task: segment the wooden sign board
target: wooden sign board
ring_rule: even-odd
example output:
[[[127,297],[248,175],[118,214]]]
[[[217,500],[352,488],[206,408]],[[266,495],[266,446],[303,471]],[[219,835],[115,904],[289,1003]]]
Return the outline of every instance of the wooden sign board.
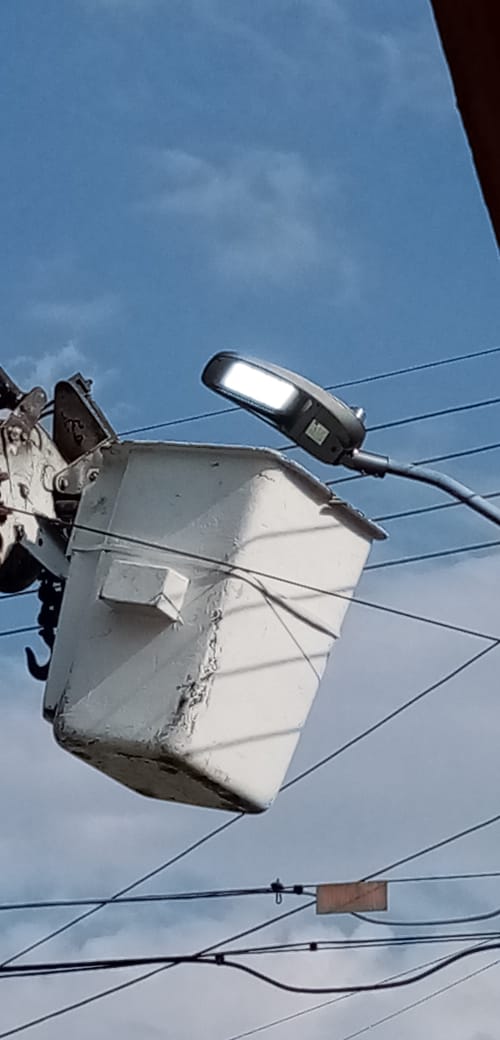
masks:
[[[316,912],[319,914],[382,911],[387,910],[388,904],[387,882],[381,881],[339,883],[318,885],[316,891]]]

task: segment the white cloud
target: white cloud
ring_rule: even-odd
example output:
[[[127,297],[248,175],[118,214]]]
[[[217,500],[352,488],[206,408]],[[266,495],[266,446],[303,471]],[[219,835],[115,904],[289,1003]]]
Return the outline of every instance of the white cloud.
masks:
[[[34,386],[39,385],[49,390],[58,379],[68,377],[86,361],[85,356],[72,340],[58,349],[51,351],[45,352],[38,357],[34,355],[22,355],[10,360],[7,367],[12,370],[23,389],[30,389]]]
[[[343,285],[349,258],[337,257],[321,230],[320,204],[333,194],[331,184],[314,174],[298,154],[253,149],[216,163],[180,150],[166,150],[156,157],[156,167],[160,188],[148,207],[154,212],[188,223],[219,271],[229,277],[283,282],[318,269],[321,264],[333,266],[334,274]]]

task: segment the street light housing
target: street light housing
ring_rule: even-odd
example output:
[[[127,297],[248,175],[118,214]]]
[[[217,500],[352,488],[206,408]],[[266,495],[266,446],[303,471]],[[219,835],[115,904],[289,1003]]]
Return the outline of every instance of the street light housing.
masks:
[[[335,464],[361,446],[365,437],[364,414],[361,409],[353,409],[330,393],[299,375],[276,365],[228,352],[220,352],[210,359],[202,374],[202,381],[209,388],[263,419],[288,437],[307,452],[326,464]]]

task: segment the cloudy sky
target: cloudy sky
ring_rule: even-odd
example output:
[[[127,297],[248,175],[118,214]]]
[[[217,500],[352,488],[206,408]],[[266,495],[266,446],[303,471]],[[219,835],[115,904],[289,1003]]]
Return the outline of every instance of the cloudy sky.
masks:
[[[198,378],[205,359],[223,346],[263,356],[329,384],[498,346],[498,256],[459,120],[427,0],[32,0],[4,0],[1,78],[3,155],[0,174],[4,267],[0,293],[4,367],[27,389],[79,370],[94,379],[96,396],[120,431],[218,408]],[[212,888],[352,879],[385,869],[393,862],[498,812],[498,653],[494,648],[485,658],[282,795],[266,815],[240,821],[138,889],[140,893]],[[154,869],[228,819],[224,814],[147,801],[58,750],[40,714],[40,687],[25,676],[22,638],[2,639],[1,901],[108,896]],[[355,997],[270,1026],[327,998],[295,997],[221,968],[182,967],[29,1030],[39,1040],[124,1037],[226,1040],[265,1026],[257,1036],[343,1040],[500,958],[490,951],[405,990]],[[484,640],[353,605],[291,768],[293,777],[488,646]],[[29,955],[40,960],[195,952],[299,904],[253,899],[106,908]],[[497,549],[367,572],[358,593],[366,599],[498,636]],[[365,405],[370,426],[497,396],[500,354],[356,387],[352,403]],[[453,1036],[458,1040],[490,1040],[498,1034],[498,967],[492,967],[372,1030],[385,1039]],[[313,986],[366,983],[408,970],[460,946],[455,945],[261,957],[254,964],[292,983]],[[413,459],[464,451],[497,442],[498,405],[374,432],[367,446]],[[388,541],[375,547],[370,563],[494,540],[496,532],[481,518],[458,508],[387,522]],[[389,920],[425,920],[485,913],[500,906],[500,879],[393,885]],[[135,975],[1,981],[0,1034]],[[394,872],[394,876],[500,870],[500,830],[492,826]],[[402,932],[346,919],[317,919],[307,909],[246,943],[391,936]],[[374,517],[439,502],[438,493],[388,480],[341,486],[355,504]],[[72,918],[68,909],[2,913],[1,957],[9,958]],[[191,440],[275,444],[280,440],[249,417],[233,415],[189,423],[169,432]],[[495,450],[446,462],[447,471],[485,492],[500,491]],[[28,597],[3,609],[2,629],[34,623],[35,601]]]

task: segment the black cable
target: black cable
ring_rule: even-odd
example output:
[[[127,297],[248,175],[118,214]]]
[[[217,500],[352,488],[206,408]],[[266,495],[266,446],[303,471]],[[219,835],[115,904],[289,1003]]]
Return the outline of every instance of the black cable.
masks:
[[[285,784],[280,790],[284,791],[323,766],[371,734],[412,705],[457,675],[496,646],[494,642],[429,687],[338,748],[333,752]],[[244,814],[240,813],[212,830],[178,854],[116,893],[108,901],[126,894],[147,880],[165,870],[217,835],[236,823]],[[78,924],[103,908],[108,903],[104,902],[73,918],[61,926],[51,931],[38,940],[30,944],[2,962],[2,966],[6,966]]]
[[[386,922],[378,918],[372,918],[362,913],[357,912],[353,912],[351,916],[368,923],[374,925],[384,926],[389,928],[396,927],[442,927],[450,925],[471,923],[493,919],[500,916],[500,906],[491,911],[479,914],[460,917],[418,921],[404,921],[388,919]]]
[[[102,538],[108,538],[146,548],[158,550],[169,555],[208,564],[217,568],[230,575],[234,574],[241,579],[242,573],[251,577],[282,582],[292,587],[322,595],[341,599],[367,607],[437,626],[461,633],[496,642],[496,636],[409,612],[359,599],[346,594],[295,580],[282,575],[275,574],[242,565],[235,565],[221,559],[132,536],[125,535],[88,525],[74,522],[74,529],[97,535]],[[446,550],[431,555],[431,558],[477,550],[500,544],[500,540]],[[421,555],[393,561],[385,561],[365,567],[365,571],[428,559],[430,554]],[[33,516],[32,511],[19,509],[18,512],[24,515]],[[56,525],[64,526],[62,521],[53,521]]]
[[[341,745],[332,752],[298,774],[282,786],[281,791],[286,790],[311,775],[372,734],[414,705],[462,673],[473,664],[483,657],[499,644],[494,643],[474,655],[439,679],[428,686],[368,727]]]
[[[453,982],[437,989],[416,1001],[406,1005],[396,1011],[357,1031],[342,1038],[342,1040],[352,1040],[375,1027],[397,1017],[405,1012],[425,1003],[434,997],[500,964],[500,958],[481,968],[461,977]],[[290,1022],[341,1002],[347,999],[352,999],[356,994],[346,994],[312,1005],[306,1008],[238,1033],[226,1038],[226,1040],[246,1040],[250,1037],[266,1031],[276,1026]],[[405,969],[404,971],[388,977],[382,981],[391,981],[411,974],[414,969]],[[420,965],[419,970],[442,962],[442,958],[437,958]]]
[[[67,1013],[84,1007],[106,997],[130,988],[167,970],[170,965],[161,965],[141,975],[72,1003],[33,1019],[0,1033],[0,1040],[4,1040],[8,1037],[21,1033],[35,1026],[60,1017]],[[315,901],[310,901],[302,906],[280,914],[212,945],[198,952],[197,956],[201,956],[211,953],[227,943],[235,941],[269,927],[278,922],[299,913],[313,905]],[[230,822],[235,822],[236,817]]]
[[[432,999],[481,974],[500,964],[500,959],[496,959],[488,964],[474,971],[462,976],[450,983],[435,990],[421,998],[413,1002],[402,1007],[378,1020],[367,1025],[341,1038],[341,1040],[354,1040],[365,1033],[370,1032],[379,1025],[384,1024],[398,1017],[408,1011],[423,1005]]]
[[[154,976],[163,971],[167,970],[169,966],[162,966],[130,980],[53,1011],[8,1030],[0,1033],[0,1040],[27,1030],[33,1026],[61,1016],[71,1011],[79,1009],[107,996],[131,987]],[[413,853],[401,858],[366,876],[362,880],[366,881],[385,874],[402,865],[463,838],[500,822],[500,814],[498,814],[431,844]],[[302,906],[229,938],[199,952],[197,956],[201,956],[250,934],[254,933],[262,928],[306,909],[313,905],[315,901],[311,901]],[[229,822],[235,822],[238,817]]]
[[[372,518],[373,522],[378,523],[384,523],[399,519],[409,518],[415,516],[451,509],[465,505],[465,503],[458,501],[454,501],[410,509],[405,510]],[[500,490],[480,496],[487,500],[500,497]]]
[[[411,706],[459,674],[495,647],[498,642],[492,642],[489,647],[485,648],[439,680],[369,727],[324,758],[282,786],[282,792],[319,769],[365,738]],[[124,895],[150,878],[158,874],[180,860],[212,838],[237,822],[244,814],[240,813],[209,832],[182,852],[159,866],[128,886],[114,894],[115,898]],[[106,903],[93,907],[24,948],[3,962],[3,966],[7,965],[51,940],[99,911]]]
[[[184,965],[206,965],[232,968],[247,973],[260,980],[285,991],[306,994],[351,994],[402,988],[422,980],[471,955],[500,949],[500,941],[498,940],[468,947],[450,954],[441,959],[440,963],[418,971],[408,978],[353,986],[317,987],[294,986],[277,979],[248,965],[234,960],[235,957],[265,955],[269,953],[267,949],[225,951],[221,953],[186,955],[161,955],[74,961],[44,962],[6,968],[0,971],[0,977],[9,978],[52,976],[128,969],[138,967],[166,967]],[[299,951],[310,953],[319,951],[310,949]]]
[[[15,599],[26,596],[30,596],[36,594],[36,590],[30,588],[25,590],[17,592],[11,593],[0,594],[0,603],[8,600]]]
[[[286,943],[264,946],[230,949],[224,951],[227,956],[270,956],[282,954],[321,953],[333,951],[384,949],[399,947],[440,944],[455,944],[461,942],[479,942],[500,941],[500,930],[489,930],[440,933],[429,933],[410,935],[401,935],[378,938],[363,937],[347,939],[334,939],[330,940],[316,939],[292,943]]]
[[[0,912],[33,910],[38,909],[58,909],[79,906],[94,906],[98,907],[165,902],[190,901],[200,901],[224,898],[240,898],[251,896],[271,895],[275,898],[287,895],[301,896],[314,894],[311,890],[316,886],[299,884],[293,885],[284,885],[276,882],[271,885],[266,886],[217,890],[180,892],[104,898],[57,899],[49,900],[40,899],[32,901],[20,902],[0,903]]]
[[[216,836],[226,830],[244,816],[240,813],[212,829],[199,839],[192,843],[179,853],[165,861],[156,868],[147,872],[134,882],[120,889],[111,897],[102,903],[75,917],[65,924],[47,934],[40,939],[23,948],[14,955],[1,962],[0,968],[7,966],[26,954],[65,932],[72,927],[96,913],[115,899],[128,893],[175,864]]]
[[[416,364],[365,377],[349,380],[326,386],[325,389],[330,391],[353,387],[417,372],[436,368],[489,355],[500,353],[500,347],[495,347],[429,362]],[[129,436],[136,433],[148,432],[153,430],[175,426],[235,412],[242,410],[236,406],[196,414],[191,416],[152,424],[120,432],[119,436]]]
[[[39,632],[39,626],[25,626],[23,627],[15,628],[13,629],[0,631],[0,638],[14,636],[34,632]]]
[[[389,421],[368,427],[368,432],[377,432],[402,426],[412,424],[418,422],[473,410],[499,404],[500,402],[500,397],[493,397],[495,398],[484,399],[477,402],[469,402],[461,405],[457,405],[446,408]]]
[[[416,465],[428,465],[440,462],[452,460],[458,458],[462,458],[485,453],[500,448],[500,441],[494,443],[480,446],[475,448],[422,459],[411,464]],[[358,480],[364,480],[369,475],[361,473],[358,473],[344,477],[338,478],[324,482],[327,487],[335,487],[340,484]],[[465,503],[449,503],[449,505],[461,505]],[[484,496],[487,497],[495,497],[493,496]]]
[[[408,877],[399,877],[391,880],[391,884],[407,883],[439,882],[461,880],[473,880],[491,878],[496,878],[500,877],[500,871],[480,872],[457,873],[445,874],[423,875]]]
[[[64,899],[41,899],[24,902],[10,902],[0,903],[0,912],[32,910],[39,909],[57,909],[79,906],[98,906],[102,907],[175,901],[206,900],[222,898],[241,898],[247,896],[271,895],[276,896],[313,894],[312,890],[319,886],[315,883],[302,883],[288,886],[274,881],[273,885],[248,888],[238,888],[223,890],[194,891],[167,893],[155,893],[137,896]],[[391,886],[398,884],[415,884],[470,880],[479,880],[500,878],[500,871],[481,871],[479,872],[456,873],[433,875],[421,875],[393,878],[390,882]]]
[[[491,540],[493,541],[479,543],[457,547],[451,549],[429,552],[407,557],[400,558],[367,565],[364,571],[370,571],[435,559],[449,557],[470,552],[481,551],[486,549],[498,547],[500,544],[500,540]]]
[[[306,1008],[270,1021],[226,1038],[226,1040],[247,1040],[247,1038],[266,1031],[276,1026],[281,1025],[344,1001],[353,998],[356,994],[345,994],[334,998],[320,1002]],[[396,974],[386,977],[383,981],[391,981],[409,975],[415,969],[406,969]],[[419,965],[420,969],[436,964],[440,963],[442,958],[436,958]],[[343,1038],[343,1040],[349,1040],[349,1038]],[[484,968],[479,970],[484,972]]]
[[[28,976],[54,974],[66,974],[84,971],[112,970],[142,966],[157,966],[161,968],[186,964],[229,968],[246,974],[279,990],[291,993],[307,995],[356,994],[391,990],[403,988],[421,981],[468,957],[500,949],[500,941],[466,948],[442,958],[440,963],[423,969],[404,979],[349,986],[310,987],[287,983],[253,967],[228,958],[225,954],[203,955],[160,956],[137,958],[125,958],[107,961],[81,962],[61,962],[60,967],[49,970],[38,965],[26,965],[23,974]],[[12,968],[12,973],[20,974],[20,967]],[[0,1038],[13,1034],[5,1032],[0,1034]]]

